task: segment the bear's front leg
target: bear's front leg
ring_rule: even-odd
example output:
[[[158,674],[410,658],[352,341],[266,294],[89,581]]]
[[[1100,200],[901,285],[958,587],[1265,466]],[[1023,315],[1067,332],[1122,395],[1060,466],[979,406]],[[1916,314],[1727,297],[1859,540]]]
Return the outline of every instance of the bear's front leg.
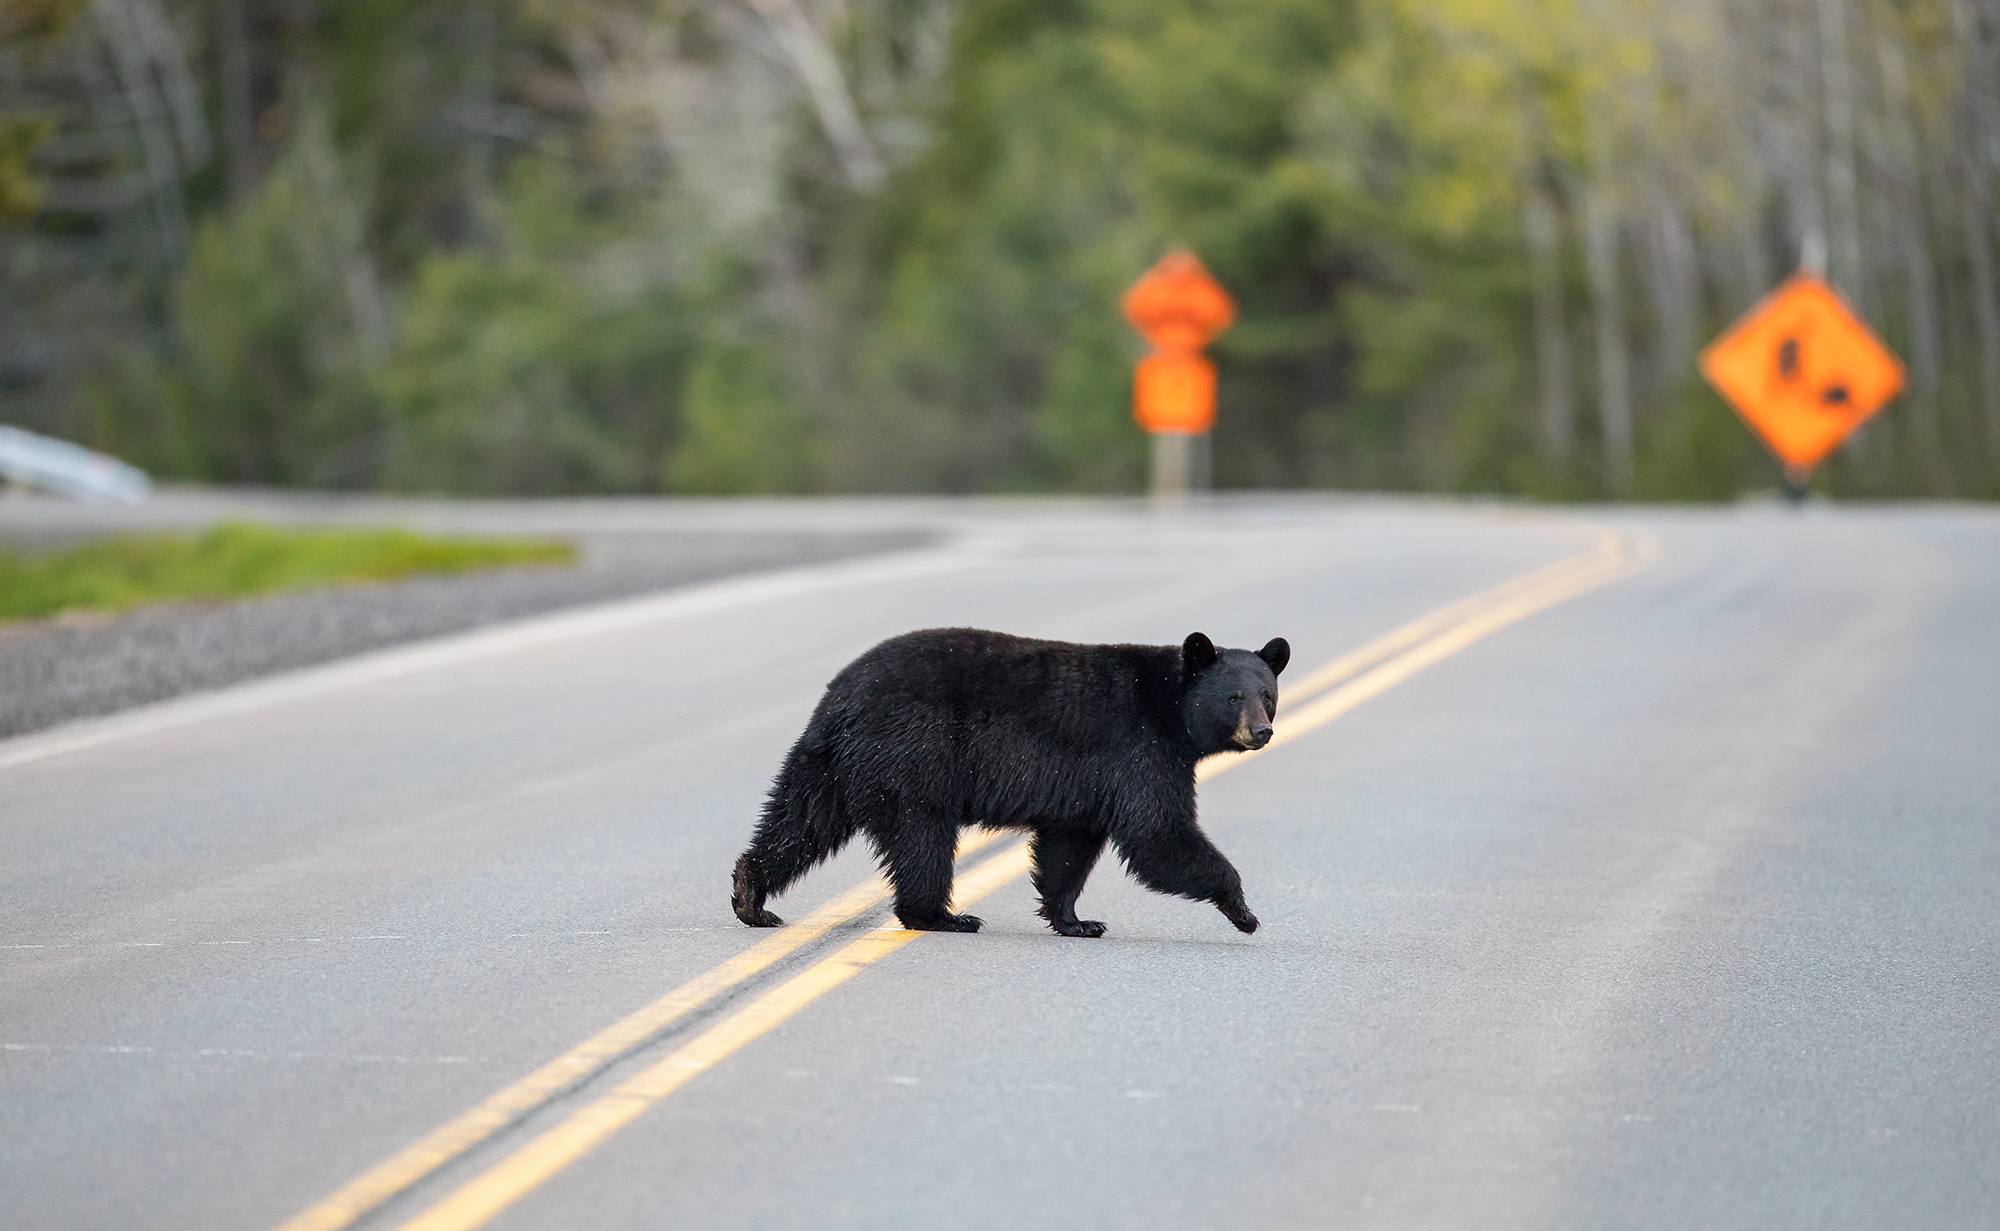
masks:
[[[1260,925],[1259,921],[1249,909],[1239,889],[1232,901],[1216,901],[1218,908],[1238,930],[1246,934],[1251,934],[1257,931]]]
[[[1037,830],[1032,840],[1033,882],[1042,902],[1038,912],[1058,934],[1071,937],[1095,938],[1104,935],[1105,925],[1100,921],[1079,919],[1075,913],[1074,904],[1105,843],[1105,835],[1063,830]]]
[[[1210,841],[1191,823],[1143,833],[1119,842],[1119,848],[1134,876],[1155,891],[1213,903],[1240,932],[1254,933],[1260,924],[1244,900],[1239,873]]]

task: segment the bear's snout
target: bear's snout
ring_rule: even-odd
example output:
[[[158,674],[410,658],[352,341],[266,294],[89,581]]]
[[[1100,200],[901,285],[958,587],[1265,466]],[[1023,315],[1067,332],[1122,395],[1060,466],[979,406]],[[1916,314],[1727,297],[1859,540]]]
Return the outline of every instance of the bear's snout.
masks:
[[[1239,725],[1234,735],[1234,741],[1242,750],[1251,751],[1262,749],[1270,743],[1273,733],[1273,728],[1268,722],[1258,721],[1247,721]]]

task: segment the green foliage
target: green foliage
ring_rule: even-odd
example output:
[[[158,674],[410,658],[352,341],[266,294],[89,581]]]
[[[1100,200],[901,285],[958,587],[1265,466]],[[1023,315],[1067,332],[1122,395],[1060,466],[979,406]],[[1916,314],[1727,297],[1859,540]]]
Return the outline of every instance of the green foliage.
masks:
[[[1527,266],[1517,238],[1522,172],[1531,160],[1521,101],[1526,85],[1501,55],[1453,52],[1442,13],[1400,0],[1374,0],[1361,10],[1361,35],[1320,82],[1304,108],[1302,152],[1320,178],[1327,211],[1367,238],[1363,272],[1339,294],[1357,360],[1356,392],[1396,422],[1385,451],[1360,459],[1365,484],[1486,492],[1534,490],[1540,485],[1519,409],[1534,402],[1532,339],[1521,326],[1527,307]]]
[[[0,110],[0,224],[18,224],[31,218],[40,211],[44,195],[42,184],[34,172],[33,159],[38,148],[55,132],[55,117],[45,112],[7,114]],[[0,7],[0,51],[15,50],[33,59],[85,8],[88,0],[9,0]]]
[[[600,364],[619,359],[622,319],[603,320],[579,287],[548,271],[497,263],[477,254],[436,255],[421,267],[411,294],[397,356],[383,383],[396,432],[385,479],[391,486],[473,493],[548,494],[579,490],[630,490],[641,480],[644,459],[591,414],[585,381],[610,377]]]
[[[360,207],[345,192],[326,124],[309,118],[256,196],[234,211],[205,220],[172,292],[174,343],[164,354],[137,356],[95,392],[99,442],[144,467],[179,477],[235,482],[352,486],[371,480],[383,429],[369,381],[382,339],[366,336],[382,326],[367,315],[381,310],[352,218]]]
[[[380,382],[392,436],[383,482],[402,489],[522,495],[659,490],[662,484],[706,491],[793,490],[803,482],[798,456],[806,445],[779,374],[749,342],[721,340],[717,356],[706,348],[736,316],[739,281],[725,268],[708,287],[643,230],[648,221],[597,211],[560,167],[531,162],[516,167],[504,195],[488,203],[493,242],[483,248],[430,254],[418,267],[403,311],[395,355]],[[723,437],[738,429],[770,433],[787,461],[762,467]],[[749,417],[733,427],[721,420],[737,411]]]
[[[447,574],[500,567],[574,563],[574,545],[552,540],[428,536],[401,529],[291,530],[237,522],[220,524],[198,535],[117,536],[49,555],[24,555],[0,551],[0,620],[40,618],[71,609],[118,610],[149,602],[176,599],[218,600],[309,587],[396,579],[418,574]]]
[[[492,246],[425,253],[399,302],[380,287],[371,254],[357,241],[368,202],[348,187],[364,178],[339,157],[326,123],[310,112],[295,128],[286,154],[249,201],[204,223],[172,295],[174,345],[163,354],[136,356],[95,391],[99,442],[158,473],[205,480],[520,495],[653,490],[676,431],[676,409],[694,344],[699,306],[650,263],[649,245],[624,241],[631,223],[597,217],[572,182],[524,166],[489,208]],[[799,482],[795,465],[757,480],[789,488]]]
[[[1108,86],[1086,34],[1073,26],[1067,5],[995,5],[967,23],[947,89],[946,123],[932,151],[860,221],[869,242],[854,247],[876,263],[851,273],[866,298],[841,315],[854,385],[833,449],[834,482],[841,486],[959,490],[1026,485],[1051,469],[1059,481],[1096,464],[1091,455],[1040,455],[1036,431],[1044,443],[1091,445],[1124,417],[1123,400],[1078,403],[1073,395],[1103,381],[1077,360],[1105,352],[1102,321],[1113,320],[1124,262],[1108,263],[1094,250],[1122,242],[1125,155],[1107,128]],[[1050,397],[1052,369],[1068,354],[1068,400]]]
[[[737,494],[800,491],[810,484],[809,426],[799,421],[801,414],[774,346],[722,340],[705,346],[689,372],[681,409],[682,435],[666,464],[662,485],[668,490],[696,494]]]
[[[858,249],[870,259],[848,313],[853,390],[835,442],[834,481],[842,485],[954,490],[1036,487],[1130,490],[1142,474],[1144,439],[1129,417],[1131,366],[1143,349],[1118,316],[1121,291],[1174,242],[1190,242],[1243,300],[1243,332],[1263,344],[1221,346],[1226,404],[1217,447],[1226,479],[1285,482],[1303,478],[1292,435],[1298,417],[1333,399],[1340,359],[1324,354],[1342,255],[1291,172],[1288,132],[1293,101],[1332,48],[1340,6],[1281,0],[993,4],[970,12],[944,85],[943,125],[932,151],[870,208]],[[1231,392],[1255,388],[1248,405],[1229,403]]]
[[[1636,487],[1641,498],[1676,500],[1727,500],[1747,491],[1776,488],[1781,480],[1781,468],[1761,447],[1740,418],[1705,384],[1692,376],[1678,391],[1674,405],[1648,421],[1649,437],[1643,441]]]
[[[1146,446],[1130,415],[1132,366],[1144,348],[1117,312],[1122,291],[1169,247],[1190,246],[1239,299],[1239,322],[1210,348],[1221,373],[1213,471],[1221,486],[1338,486],[1591,497],[1718,498],[1771,483],[1771,466],[1735,419],[1693,380],[1693,351],[1795,261],[1808,214],[1832,226],[1830,144],[1772,158],[1785,133],[1821,134],[1830,80],[1788,85],[1800,14],[1776,2],[1593,6],[1562,0],[879,0],[817,5],[775,58],[765,7],[542,0],[247,1],[238,50],[256,61],[225,90],[225,23],[164,0],[175,18],[228,156],[150,190],[91,241],[140,272],[116,290],[160,332],[127,340],[89,393],[98,443],[172,478],[478,493],[1137,490]],[[1914,394],[1821,477],[1839,493],[1983,492],[1993,469],[1976,335],[1970,135],[2000,92],[1968,85],[1992,33],[1969,49],[1943,0],[1859,10],[1853,69],[1867,275],[1854,290],[1913,361]],[[60,114],[63,150],[124,149],[55,197],[151,175],[132,133],[95,132],[74,107]],[[0,214],[33,209],[34,117],[0,115]],[[1607,456],[1604,421],[1629,401],[1635,464]],[[800,52],[817,32],[839,72],[806,88]],[[51,270],[83,213],[11,269]],[[24,0],[7,12],[69,13],[81,0]]]
[[[32,172],[31,161],[35,150],[53,130],[53,122],[48,116],[0,116],[0,222],[17,222],[32,217],[40,210],[43,197],[42,185]]]
[[[80,13],[88,6],[89,0],[8,0],[7,4],[0,8],[0,44],[24,44],[34,49],[59,34]]]

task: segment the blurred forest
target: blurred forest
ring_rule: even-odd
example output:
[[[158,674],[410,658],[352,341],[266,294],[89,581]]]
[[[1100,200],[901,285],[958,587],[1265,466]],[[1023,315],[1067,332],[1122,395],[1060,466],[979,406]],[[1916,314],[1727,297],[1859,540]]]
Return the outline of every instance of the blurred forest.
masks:
[[[1193,248],[1242,303],[1240,323],[1213,347],[1222,377],[1213,466],[1218,486],[1378,488],[1658,499],[1720,498],[1776,484],[1777,467],[1695,374],[1695,350],[1801,263],[1821,267],[1909,364],[1910,388],[1821,471],[1819,485],[1845,494],[2000,496],[2000,320],[1993,202],[2000,188],[2000,0],[0,0],[0,419],[107,449],[168,478],[472,493],[1139,490],[1146,450],[1128,410],[1137,339],[1117,315],[1118,293],[1173,244]]]

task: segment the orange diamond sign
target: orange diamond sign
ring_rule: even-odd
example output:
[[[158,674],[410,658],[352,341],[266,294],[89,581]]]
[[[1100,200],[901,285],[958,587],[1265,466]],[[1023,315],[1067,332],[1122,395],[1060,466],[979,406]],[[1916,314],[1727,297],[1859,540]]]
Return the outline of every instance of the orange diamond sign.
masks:
[[[1794,275],[1756,305],[1699,356],[1701,372],[1794,474],[1808,471],[1903,387],[1903,366],[1827,283],[1810,273]]]

